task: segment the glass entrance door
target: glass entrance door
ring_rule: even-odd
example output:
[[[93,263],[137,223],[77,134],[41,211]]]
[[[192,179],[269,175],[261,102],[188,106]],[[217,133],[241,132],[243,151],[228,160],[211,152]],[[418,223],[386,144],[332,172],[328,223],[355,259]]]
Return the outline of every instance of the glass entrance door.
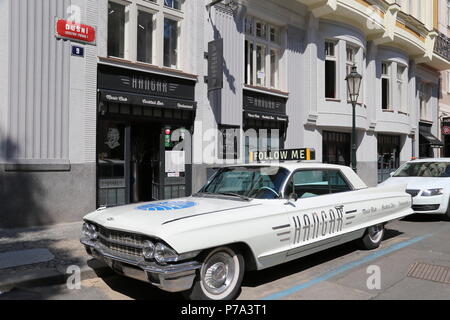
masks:
[[[127,131],[126,127],[123,123],[111,121],[101,121],[99,125],[98,147],[97,172],[98,180],[97,197],[98,207],[105,206],[114,206],[126,204],[128,201],[128,193],[126,179],[126,137]]]

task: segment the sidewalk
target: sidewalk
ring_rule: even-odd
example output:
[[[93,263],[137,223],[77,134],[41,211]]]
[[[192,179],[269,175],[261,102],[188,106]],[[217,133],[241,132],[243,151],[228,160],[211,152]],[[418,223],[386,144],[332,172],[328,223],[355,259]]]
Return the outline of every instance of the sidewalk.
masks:
[[[68,266],[78,266],[81,271],[81,280],[91,279],[101,275],[105,275],[111,272],[106,265],[88,256],[79,241],[82,223],[63,224],[52,226],[27,229],[16,229],[8,230],[0,229],[0,291],[7,291],[13,288],[31,286],[60,284],[65,283],[70,275],[67,271]]]

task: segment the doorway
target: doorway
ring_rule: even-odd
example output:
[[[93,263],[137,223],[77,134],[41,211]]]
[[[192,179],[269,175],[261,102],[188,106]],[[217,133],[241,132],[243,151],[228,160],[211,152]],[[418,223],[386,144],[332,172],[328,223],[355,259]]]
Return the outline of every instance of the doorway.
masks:
[[[160,153],[160,126],[145,124],[135,123],[131,124],[130,133],[131,134],[130,141],[130,202],[134,203],[157,200],[159,199],[157,189],[160,184],[160,164],[161,160]]]
[[[121,120],[105,118],[100,120],[98,125],[97,158],[97,207],[104,207],[118,206],[126,204],[184,197],[191,194],[192,167],[187,161],[190,156],[186,151],[176,151],[174,143],[170,141],[172,133],[178,129],[187,132],[186,126],[178,124],[164,125],[160,122],[133,119]],[[182,134],[178,141],[183,141],[186,136]]]
[[[152,122],[101,120],[99,125],[97,174],[98,178],[98,206],[117,206],[132,203],[160,200],[161,175],[163,164],[161,160],[161,142],[162,136],[160,124]]]

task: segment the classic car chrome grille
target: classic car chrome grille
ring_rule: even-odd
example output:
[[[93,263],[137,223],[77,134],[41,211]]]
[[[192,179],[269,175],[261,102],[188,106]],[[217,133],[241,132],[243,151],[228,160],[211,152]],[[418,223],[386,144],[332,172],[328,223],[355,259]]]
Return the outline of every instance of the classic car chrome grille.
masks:
[[[142,246],[143,241],[146,240],[142,236],[131,233],[118,231],[107,229],[103,227],[99,227],[99,232],[101,237],[107,240],[111,240],[115,242],[118,242],[124,245],[138,246]]]
[[[131,233],[112,230],[99,226],[98,225],[99,238],[99,242],[108,249],[112,251],[137,257],[142,257],[142,245],[144,240],[145,240],[143,236]]]
[[[100,238],[99,241],[101,244],[110,250],[124,254],[125,254],[137,257],[142,257],[142,249],[114,243],[108,241],[103,238]]]
[[[406,190],[406,193],[410,194],[412,197],[416,197],[420,192],[420,190],[408,190],[410,189]]]

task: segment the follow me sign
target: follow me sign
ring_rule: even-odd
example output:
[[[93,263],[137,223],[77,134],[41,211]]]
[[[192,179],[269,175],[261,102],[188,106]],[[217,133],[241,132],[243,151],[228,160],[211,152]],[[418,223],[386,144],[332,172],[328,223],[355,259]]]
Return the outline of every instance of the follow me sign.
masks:
[[[315,160],[315,149],[305,148],[303,149],[292,149],[272,151],[264,151],[250,152],[249,158],[250,162],[278,161],[300,161]]]

